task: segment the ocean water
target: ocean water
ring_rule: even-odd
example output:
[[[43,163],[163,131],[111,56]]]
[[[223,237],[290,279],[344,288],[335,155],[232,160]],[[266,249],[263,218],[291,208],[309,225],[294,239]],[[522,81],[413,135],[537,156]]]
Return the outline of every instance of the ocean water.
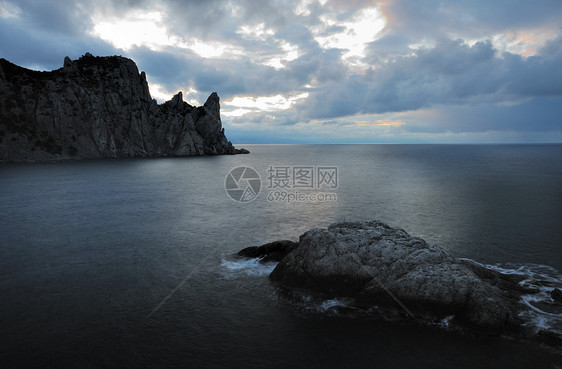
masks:
[[[453,256],[469,258],[505,271],[521,273],[549,288],[562,285],[562,145],[247,145],[250,155],[0,165],[0,367],[4,368],[243,367],[376,367],[395,368],[429,367],[562,368],[560,351],[531,342],[456,332],[446,328],[447,320],[434,327],[387,321],[352,312],[345,300],[318,301],[306,296],[288,301],[266,277],[276,265],[236,259],[231,255],[242,248],[281,239],[294,239],[307,230],[347,218],[351,220],[379,219],[446,248]],[[337,187],[316,189],[288,188],[284,192],[305,194],[327,192],[337,195],[336,201],[267,201],[284,194],[269,185],[281,178],[283,168],[337,167]],[[225,178],[231,169],[242,166],[253,168],[261,178],[260,194],[253,201],[237,202],[225,192]],[[553,332],[561,329],[561,317],[539,311],[529,311],[529,322]]]

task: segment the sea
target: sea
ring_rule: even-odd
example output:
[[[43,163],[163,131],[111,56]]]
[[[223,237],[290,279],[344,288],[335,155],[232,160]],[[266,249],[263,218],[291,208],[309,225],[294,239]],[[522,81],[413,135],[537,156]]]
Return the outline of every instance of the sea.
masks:
[[[296,240],[307,230],[344,220],[381,220],[447,250],[453,257],[468,258],[505,272],[522,274],[531,282],[545,290],[538,296],[548,302],[551,288],[562,287],[562,145],[243,145],[252,152],[246,155],[175,158],[90,160],[0,165],[0,368],[562,368],[562,352],[548,343],[455,330],[445,320],[434,325],[380,318],[375,311],[358,313],[346,299],[322,299],[304,295],[288,297],[267,278],[276,264],[236,258],[234,254],[240,249],[282,239]],[[530,305],[525,320],[530,328],[558,334],[562,329],[562,316]]]

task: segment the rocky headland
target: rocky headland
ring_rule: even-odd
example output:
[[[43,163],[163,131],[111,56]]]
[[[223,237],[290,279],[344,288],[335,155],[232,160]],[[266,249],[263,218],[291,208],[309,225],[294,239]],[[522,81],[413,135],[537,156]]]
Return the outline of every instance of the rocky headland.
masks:
[[[522,282],[525,278],[521,275],[501,273],[470,260],[452,257],[446,250],[410,235],[405,231],[375,220],[371,221],[334,223],[326,229],[312,229],[301,235],[298,244],[287,241],[276,242],[240,251],[238,255],[280,261],[269,277],[284,290],[319,296],[323,298],[353,298],[354,306],[366,310],[375,307],[378,314],[385,311],[401,315],[404,319],[424,322],[455,321],[458,325],[496,334],[507,332],[523,334],[525,324],[519,313],[527,308],[521,297],[536,294],[540,291],[533,286]],[[562,314],[562,305],[556,299],[560,290],[554,289],[552,301],[548,303],[551,312]],[[559,344],[561,340],[553,338]]]
[[[35,71],[17,66],[4,59],[0,59],[0,156],[0,162],[103,158],[181,156],[191,156],[248,153],[246,149],[236,149],[226,137],[221,123],[219,98],[217,93],[212,93],[203,106],[195,107],[184,101],[181,92],[165,103],[159,104],[151,96],[144,71],[140,73],[133,60],[119,56],[95,57],[88,53],[77,60],[72,60],[66,57],[62,68],[46,72]]]

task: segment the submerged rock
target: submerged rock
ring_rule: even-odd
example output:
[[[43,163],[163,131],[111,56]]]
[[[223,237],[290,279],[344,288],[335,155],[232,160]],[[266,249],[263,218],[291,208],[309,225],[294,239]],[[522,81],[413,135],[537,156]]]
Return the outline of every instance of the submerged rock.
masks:
[[[261,258],[261,261],[267,262],[268,261],[280,261],[293,250],[298,246],[298,243],[288,240],[282,240],[265,244],[261,246],[255,246],[246,248],[238,252],[237,255],[242,257],[255,258]]]
[[[97,57],[87,53],[76,61],[66,57],[62,68],[47,72],[34,71],[15,65],[4,59],[0,60],[0,161],[31,161],[90,158],[184,156],[248,153],[243,149],[235,149],[225,136],[220,117],[219,96],[215,93],[211,94],[203,106],[195,107],[184,101],[181,92],[165,103],[159,104],[151,97],[145,73],[139,72],[133,60],[119,56]]]
[[[235,153],[238,154],[249,154],[250,152],[249,150],[242,148],[238,149],[235,149]]]
[[[556,288],[552,290],[550,294],[553,300],[558,303],[562,304],[562,292],[560,289]]]
[[[380,308],[399,310],[418,319],[429,320],[454,315],[456,320],[467,325],[498,333],[506,329],[518,327],[521,322],[517,316],[520,293],[524,290],[518,284],[517,277],[503,275],[468,260],[453,258],[442,248],[429,244],[421,238],[411,236],[402,229],[393,228],[380,221],[346,222],[332,224],[326,229],[312,229],[301,236],[298,246],[279,262],[269,278],[287,288],[303,290],[332,297],[352,297],[363,307],[376,306]]]

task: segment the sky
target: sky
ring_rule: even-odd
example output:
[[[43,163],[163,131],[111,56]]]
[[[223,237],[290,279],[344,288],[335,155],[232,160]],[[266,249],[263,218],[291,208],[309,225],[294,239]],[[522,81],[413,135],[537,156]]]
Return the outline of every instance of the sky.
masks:
[[[119,55],[131,58],[147,74],[151,95],[162,103],[179,91],[191,105],[201,105],[212,91],[217,91],[221,99],[221,117],[227,136],[234,144],[257,143],[539,143],[562,142],[562,0],[478,0],[465,1],[407,0],[297,0],[291,1],[257,0],[223,1],[159,0],[109,0],[87,1],[57,0],[0,0],[0,57],[31,69],[50,70],[61,68],[65,56],[76,59],[88,52],[98,56]]]

